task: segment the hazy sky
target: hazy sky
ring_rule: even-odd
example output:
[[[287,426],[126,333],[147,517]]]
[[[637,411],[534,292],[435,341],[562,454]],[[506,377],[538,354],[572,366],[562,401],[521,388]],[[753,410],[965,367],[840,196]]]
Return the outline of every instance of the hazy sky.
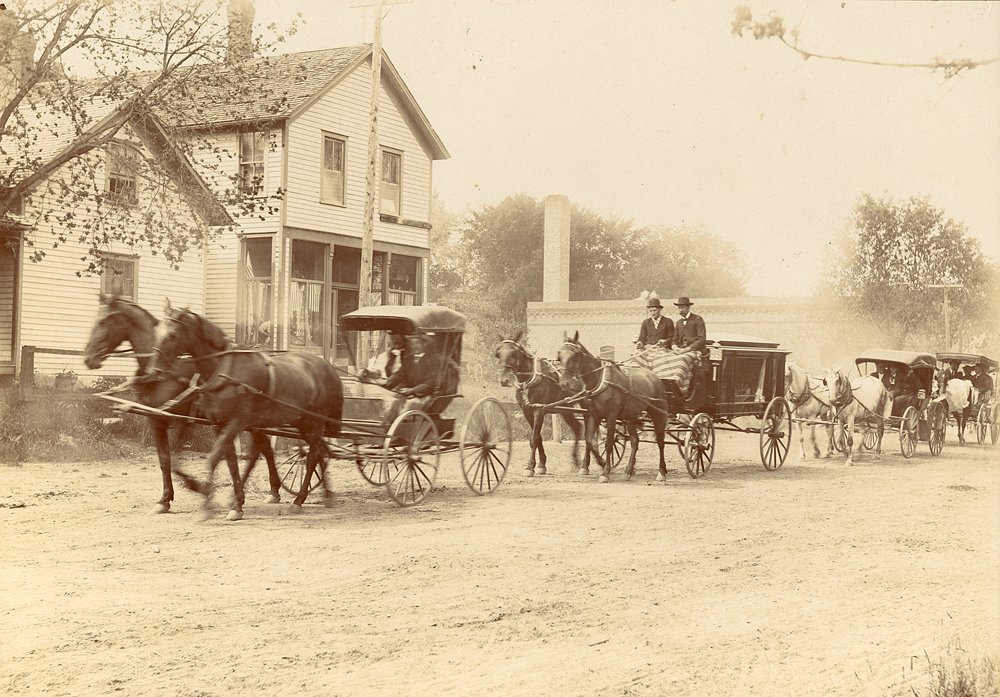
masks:
[[[825,253],[862,193],[900,198],[927,195],[951,217],[965,222],[990,256],[1000,261],[1000,62],[949,79],[932,71],[855,65],[816,59],[805,61],[777,42],[732,37],[730,25],[737,2],[671,2],[664,0],[415,0],[386,7],[382,43],[453,157],[434,166],[435,188],[448,208],[461,213],[521,191],[538,198],[557,192],[600,214],[633,219],[637,224],[696,225],[741,245],[751,266],[750,293],[765,295],[808,295],[826,265]],[[816,52],[895,62],[926,62],[937,56],[982,59],[1000,55],[1000,3],[770,2],[750,2],[755,18],[774,11],[800,30],[802,46]],[[257,22],[283,21],[300,11],[306,24],[286,43],[289,52],[371,41],[375,11],[356,0],[257,0]]]

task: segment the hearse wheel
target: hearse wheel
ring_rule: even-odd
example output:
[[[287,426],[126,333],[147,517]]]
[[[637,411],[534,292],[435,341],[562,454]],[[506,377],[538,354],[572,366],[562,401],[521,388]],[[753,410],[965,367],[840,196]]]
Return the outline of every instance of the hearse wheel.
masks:
[[[791,444],[791,411],[786,400],[779,396],[773,398],[766,407],[763,417],[760,432],[760,451],[762,463],[766,470],[771,471],[781,468],[786,458]]]
[[[715,449],[715,438],[714,425],[711,417],[707,414],[699,413],[691,419],[688,432],[685,439],[683,453],[686,467],[689,474],[692,478],[700,478],[710,469]]]

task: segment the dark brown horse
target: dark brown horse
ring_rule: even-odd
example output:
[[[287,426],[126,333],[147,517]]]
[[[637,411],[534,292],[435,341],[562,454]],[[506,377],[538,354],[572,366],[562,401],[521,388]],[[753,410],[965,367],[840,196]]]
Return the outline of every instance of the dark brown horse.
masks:
[[[244,430],[293,428],[308,446],[307,466],[300,490],[293,502],[293,510],[299,512],[307,496],[313,476],[326,450],[323,438],[338,436],[341,428],[344,396],[342,383],[334,366],[316,354],[300,351],[269,355],[259,351],[236,349],[217,325],[189,310],[177,310],[167,307],[168,330],[160,342],[152,364],[152,372],[174,369],[181,362],[180,357],[187,354],[207,380],[200,388],[200,408],[204,416],[221,428],[221,433],[209,456],[209,483],[201,489],[208,507],[215,467],[226,453],[227,443]],[[228,516],[232,520],[242,519],[244,498],[242,480],[234,463],[230,462],[230,472],[236,499]],[[320,477],[324,490],[324,502],[329,506],[333,495],[327,484],[325,467],[320,467]]]
[[[547,458],[542,441],[541,432],[544,422],[544,410],[530,405],[551,404],[573,394],[561,385],[558,373],[546,361],[539,358],[520,342],[524,332],[518,331],[513,338],[503,339],[497,347],[495,354],[500,366],[500,381],[504,388],[513,384],[516,390],[516,399],[528,424],[532,427],[530,459],[523,474],[529,477],[536,473],[545,475]],[[575,469],[580,466],[578,446],[583,424],[570,413],[562,412],[560,416],[573,433],[573,461]],[[538,463],[536,467],[536,451],[538,455]]]
[[[138,364],[138,371],[131,384],[138,402],[146,406],[158,408],[188,392],[187,398],[182,398],[170,411],[181,416],[192,415],[196,399],[196,392],[189,390],[191,382],[197,372],[193,363],[179,363],[174,371],[162,371],[155,375],[149,375],[146,371],[155,349],[157,319],[141,306],[119,297],[100,294],[100,312],[84,351],[84,363],[90,369],[100,368],[107,357],[115,353],[124,342],[128,341],[132,348],[126,355],[134,356]],[[167,513],[174,498],[172,471],[191,488],[197,485],[196,481],[184,472],[173,468],[169,440],[170,427],[175,423],[170,417],[149,416],[148,421],[157,450],[163,485],[162,495],[154,508],[154,513]],[[261,454],[267,459],[271,487],[270,502],[280,502],[280,482],[275,465],[274,454],[269,441],[265,435],[253,435],[250,455],[251,461]],[[236,461],[235,448],[226,451],[227,460]]]
[[[567,389],[578,390],[581,384],[586,388],[589,400],[586,439],[588,451],[592,452],[603,471],[598,481],[608,482],[611,471],[617,422],[621,420],[626,424],[631,444],[630,459],[625,471],[628,479],[634,474],[642,416],[645,414],[653,426],[659,451],[659,478],[665,477],[664,437],[668,414],[668,403],[660,379],[647,368],[630,368],[627,374],[614,362],[594,356],[579,342],[578,332],[564,342],[557,355],[564,369],[561,382]],[[606,421],[606,439],[605,458],[601,458],[596,441],[600,421]]]

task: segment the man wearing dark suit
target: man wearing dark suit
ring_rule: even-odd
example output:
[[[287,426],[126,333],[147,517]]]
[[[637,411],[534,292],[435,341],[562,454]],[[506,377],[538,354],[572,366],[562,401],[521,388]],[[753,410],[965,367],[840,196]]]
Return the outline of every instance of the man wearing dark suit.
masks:
[[[662,316],[662,305],[658,297],[651,297],[647,301],[647,311],[649,316],[642,322],[636,344],[636,348],[641,351],[648,345],[659,345],[665,348],[669,348],[674,336],[674,325],[671,319]]]
[[[676,349],[696,351],[707,357],[706,334],[705,322],[701,316],[691,313],[690,309],[693,304],[688,297],[682,295],[674,305],[678,307],[681,317],[676,323],[673,344]]]

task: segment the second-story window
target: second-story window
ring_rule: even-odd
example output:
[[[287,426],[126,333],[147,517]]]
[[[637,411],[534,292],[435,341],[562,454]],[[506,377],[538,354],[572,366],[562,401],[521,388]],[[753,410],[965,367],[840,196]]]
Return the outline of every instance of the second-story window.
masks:
[[[265,155],[267,144],[267,135],[260,132],[246,132],[239,135],[239,176],[241,192],[246,195],[253,196],[261,195],[264,183],[264,173]]]
[[[401,171],[401,154],[397,152],[383,151],[380,186],[380,213],[395,216],[400,215]]]
[[[333,136],[324,135],[323,142],[323,157],[321,179],[321,202],[341,205],[345,204],[345,160],[346,144],[344,140]]]
[[[137,178],[139,167],[139,153],[134,147],[117,143],[112,143],[107,146],[108,160],[108,166],[106,182],[106,188],[109,198],[117,203],[125,205],[135,205],[137,201]]]

